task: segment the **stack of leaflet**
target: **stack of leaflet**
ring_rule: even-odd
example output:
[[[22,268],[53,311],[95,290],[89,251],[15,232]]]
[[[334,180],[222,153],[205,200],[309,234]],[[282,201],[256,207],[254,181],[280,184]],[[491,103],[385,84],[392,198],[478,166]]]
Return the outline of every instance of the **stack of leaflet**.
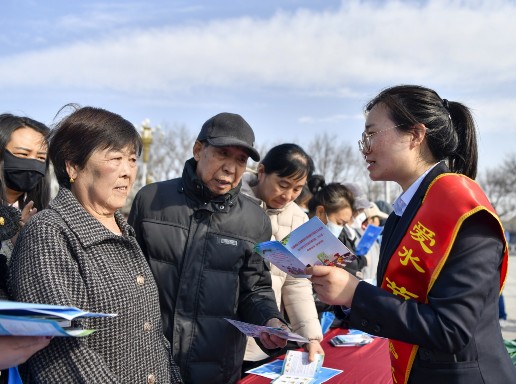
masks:
[[[92,329],[85,329],[72,327],[72,320],[91,317],[113,317],[117,314],[107,314],[86,312],[74,307],[16,302],[10,301],[0,301],[0,335],[23,336],[65,336],[80,337],[87,336],[96,331]]]
[[[315,361],[310,363],[307,352],[288,350],[284,360],[275,360],[245,372],[261,376],[274,380],[270,383],[279,384],[320,384],[343,372],[342,370],[324,367],[322,366],[325,355],[315,354]],[[344,382],[344,380],[337,382]]]

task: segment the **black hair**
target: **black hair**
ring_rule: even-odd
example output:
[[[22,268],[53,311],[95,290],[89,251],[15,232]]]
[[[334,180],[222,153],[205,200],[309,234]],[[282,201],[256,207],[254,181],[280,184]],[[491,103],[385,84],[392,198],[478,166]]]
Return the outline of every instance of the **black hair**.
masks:
[[[312,176],[315,167],[312,159],[299,145],[290,143],[284,143],[276,146],[270,149],[260,163],[264,168],[264,172],[267,174],[275,173],[280,177],[292,177],[298,180],[306,176],[308,180]]]
[[[71,188],[70,179],[66,169],[66,161],[83,169],[94,151],[107,149],[120,150],[129,145],[134,147],[135,152],[139,157],[143,146],[141,138],[134,125],[117,114],[103,109],[92,107],[80,107],[73,104],[69,104],[62,108],[71,107],[74,111],[62,119],[51,132],[49,142],[49,156],[53,164],[58,183],[62,187]]]
[[[6,186],[4,176],[4,153],[14,131],[21,128],[30,128],[43,135],[44,141],[47,144],[47,137],[50,131],[48,127],[44,124],[28,117],[16,116],[8,113],[0,114],[0,197],[2,204],[6,204]],[[48,157],[45,163],[46,167],[46,174],[36,186],[31,190],[21,195],[18,201],[18,208],[23,209],[26,203],[30,201],[34,201],[34,207],[41,210],[47,207],[50,199],[50,176],[48,171],[49,165]]]
[[[385,89],[365,106],[365,113],[369,112],[374,106],[380,103],[386,107],[389,113],[390,117],[400,130],[409,131],[417,124],[422,124],[427,128],[426,135],[429,150],[436,160],[447,160],[449,168],[453,172],[463,174],[473,179],[477,176],[478,152],[476,133],[476,126],[470,110],[463,104],[443,99],[433,90],[418,85],[400,85]]]
[[[310,190],[308,186],[309,185],[305,183],[299,195],[295,200],[296,204],[300,205],[301,206],[307,206],[308,202],[312,197],[313,195]]]
[[[309,216],[314,216],[317,206],[323,206],[327,214],[330,214],[338,211],[344,208],[348,208],[353,209],[354,201],[353,194],[342,184],[335,182],[326,184],[323,175],[315,175],[310,179],[309,179],[307,184],[313,194],[313,196],[308,203]]]

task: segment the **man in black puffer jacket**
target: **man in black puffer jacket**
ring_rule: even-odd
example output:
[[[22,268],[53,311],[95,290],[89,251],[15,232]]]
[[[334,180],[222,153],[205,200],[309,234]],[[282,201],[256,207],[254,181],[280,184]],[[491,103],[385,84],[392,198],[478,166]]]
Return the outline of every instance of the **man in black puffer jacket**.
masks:
[[[221,113],[208,120],[203,126],[193,148],[193,157],[186,162],[181,178],[151,184],[140,190],[134,200],[128,222],[135,228],[137,239],[149,263],[158,285],[165,334],[171,344],[174,359],[180,367],[184,383],[233,383],[239,380],[246,342],[246,336],[224,319],[230,318],[260,325],[285,327],[274,298],[268,264],[253,251],[256,243],[271,240],[271,221],[258,205],[240,192],[241,180],[249,156],[259,162],[259,155],[254,146],[254,131],[239,114]],[[286,340],[263,334],[259,338],[264,348],[273,349],[285,346]]]

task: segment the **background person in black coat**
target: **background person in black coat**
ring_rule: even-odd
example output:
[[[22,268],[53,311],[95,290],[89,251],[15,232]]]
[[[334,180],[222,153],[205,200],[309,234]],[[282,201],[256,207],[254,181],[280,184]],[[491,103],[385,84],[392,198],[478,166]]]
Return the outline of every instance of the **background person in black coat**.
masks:
[[[0,373],[0,383],[7,383],[7,368],[13,367],[26,361],[34,353],[48,345],[50,338],[44,337],[5,336],[0,336],[0,370],[5,370]],[[18,232],[19,228],[18,222],[21,220],[21,213],[17,208],[7,205],[5,206],[0,206],[0,247],[2,241],[10,239]],[[7,267],[6,263],[0,263],[0,278],[3,282],[7,277]]]
[[[12,251],[19,231],[32,216],[47,206],[50,199],[50,179],[48,174],[49,162],[47,158],[47,152],[48,148],[47,137],[49,130],[47,126],[31,118],[4,113],[0,115],[0,205],[6,209],[11,207],[15,211],[19,211],[19,217],[15,220],[8,219],[13,216],[6,211],[4,217],[5,222],[0,228],[3,235],[10,233],[9,237],[0,235],[2,239],[0,245],[0,299],[7,299],[6,288],[7,272]]]
[[[0,286],[0,300],[8,299],[6,289],[7,274],[11,255],[20,228],[38,211],[46,207],[50,197],[46,137],[50,129],[45,125],[31,118],[4,113],[0,115]],[[23,363],[33,354],[48,344],[50,340],[44,337],[24,337],[0,336],[0,369],[5,369]],[[0,376],[0,383],[7,380],[7,372],[2,372]]]

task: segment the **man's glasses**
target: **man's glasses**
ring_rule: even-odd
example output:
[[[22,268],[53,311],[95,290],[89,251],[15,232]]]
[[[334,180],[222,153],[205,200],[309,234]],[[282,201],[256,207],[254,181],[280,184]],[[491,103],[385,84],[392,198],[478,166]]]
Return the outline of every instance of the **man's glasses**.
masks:
[[[375,135],[393,128],[396,128],[401,126],[405,124],[400,124],[395,126],[394,126],[381,130],[368,134],[365,132],[362,133],[362,139],[358,141],[359,151],[365,154],[372,152],[371,151],[372,139],[370,138]]]

